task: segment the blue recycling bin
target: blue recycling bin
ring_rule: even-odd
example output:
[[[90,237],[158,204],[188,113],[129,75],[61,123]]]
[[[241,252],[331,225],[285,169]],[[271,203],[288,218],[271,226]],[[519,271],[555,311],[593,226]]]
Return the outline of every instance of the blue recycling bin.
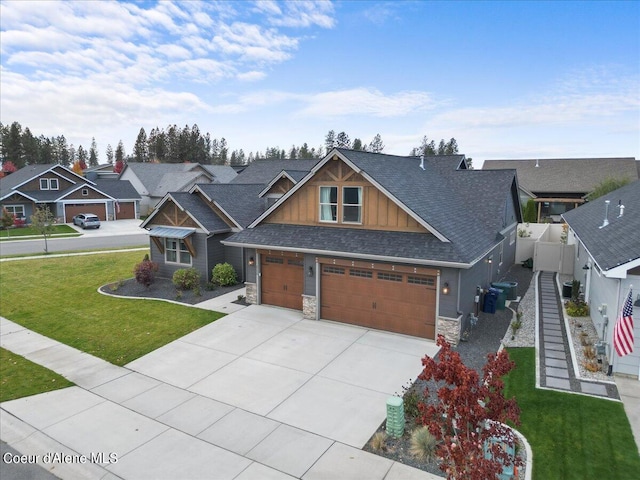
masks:
[[[497,305],[498,297],[498,289],[490,288],[484,295],[483,307],[482,311],[485,313],[495,314]]]

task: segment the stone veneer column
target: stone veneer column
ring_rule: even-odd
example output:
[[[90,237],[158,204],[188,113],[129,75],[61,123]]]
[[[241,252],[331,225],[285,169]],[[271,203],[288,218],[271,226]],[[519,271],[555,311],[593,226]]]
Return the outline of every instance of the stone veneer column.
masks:
[[[459,342],[460,337],[461,321],[461,317],[454,318],[444,317],[438,316],[436,324],[436,339],[439,334],[442,334],[445,338],[452,346],[456,346]]]
[[[309,295],[302,295],[303,299],[303,319],[316,320],[317,304],[317,297]]]
[[[246,302],[250,304],[257,304],[257,285],[254,283],[245,282],[246,290]]]

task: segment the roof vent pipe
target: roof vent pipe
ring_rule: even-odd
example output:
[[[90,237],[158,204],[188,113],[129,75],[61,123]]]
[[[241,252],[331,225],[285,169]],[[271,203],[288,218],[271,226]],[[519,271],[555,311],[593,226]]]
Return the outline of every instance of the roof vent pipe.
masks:
[[[599,228],[601,229],[605,227],[609,224],[608,218],[608,214],[610,201],[606,199],[605,204],[605,217],[603,223]]]
[[[535,167],[538,168],[539,166],[539,161],[537,158],[536,161]]]
[[[420,157],[421,162],[420,164],[420,168],[423,170],[425,170],[424,161],[424,155],[423,153]]]
[[[619,200],[618,209],[619,207],[619,213],[618,218],[621,218],[623,216],[625,207],[621,202],[621,200]]]

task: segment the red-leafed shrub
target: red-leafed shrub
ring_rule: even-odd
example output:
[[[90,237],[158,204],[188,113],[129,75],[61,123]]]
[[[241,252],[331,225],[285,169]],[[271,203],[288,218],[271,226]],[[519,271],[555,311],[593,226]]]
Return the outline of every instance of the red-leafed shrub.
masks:
[[[135,278],[137,282],[143,285],[147,288],[155,281],[155,274],[158,270],[158,263],[146,259],[136,265],[134,269]]]
[[[26,219],[24,218],[15,217],[13,223],[14,227],[18,228],[22,228],[26,227]]]
[[[504,386],[502,377],[514,368],[515,364],[509,358],[507,352],[503,350],[496,354],[489,354],[482,376],[475,370],[464,365],[458,352],[452,350],[450,344],[439,334],[437,343],[441,348],[436,360],[425,356],[422,361],[424,369],[418,378],[438,383],[437,399],[433,402],[419,404],[419,423],[427,426],[438,442],[436,455],[442,459],[440,467],[450,480],[484,480],[497,477],[502,471],[502,467],[514,463],[518,466],[523,462],[519,457],[512,459],[500,446],[500,442],[490,443],[490,438],[497,438],[512,446],[516,443],[515,433],[504,423],[508,421],[518,424],[520,411],[515,399],[506,399],[503,392]],[[425,398],[429,398],[429,390],[425,389]]]

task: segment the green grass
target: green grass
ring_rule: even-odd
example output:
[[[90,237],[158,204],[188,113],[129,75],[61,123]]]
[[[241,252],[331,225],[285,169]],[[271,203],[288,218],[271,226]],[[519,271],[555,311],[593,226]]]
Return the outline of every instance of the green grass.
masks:
[[[533,478],[538,480],[557,479],[595,480],[608,479],[630,480],[638,478],[640,470],[640,460],[628,420],[621,403],[579,395],[535,389],[535,350],[531,348],[508,349],[509,356],[516,362],[517,367],[507,376],[505,392],[508,397],[515,396],[521,409],[521,424],[518,428],[531,444],[534,459]]]
[[[0,239],[5,240],[16,239],[20,239],[20,237],[29,236],[42,236],[42,234],[32,227],[26,227],[22,228],[12,228],[8,230],[4,229],[0,231]],[[54,226],[53,234],[75,234],[70,236],[80,236],[81,234],[68,225],[64,224]]]
[[[99,286],[132,277],[134,265],[142,260],[144,253],[138,251],[78,256],[36,259],[3,263],[0,269],[0,315],[44,335],[118,365],[123,365],[223,316],[223,314],[159,301],[127,299],[105,296],[96,292]]]
[[[32,362],[3,348],[0,348],[0,402],[6,401],[55,390],[68,387],[74,384],[56,373]]]

